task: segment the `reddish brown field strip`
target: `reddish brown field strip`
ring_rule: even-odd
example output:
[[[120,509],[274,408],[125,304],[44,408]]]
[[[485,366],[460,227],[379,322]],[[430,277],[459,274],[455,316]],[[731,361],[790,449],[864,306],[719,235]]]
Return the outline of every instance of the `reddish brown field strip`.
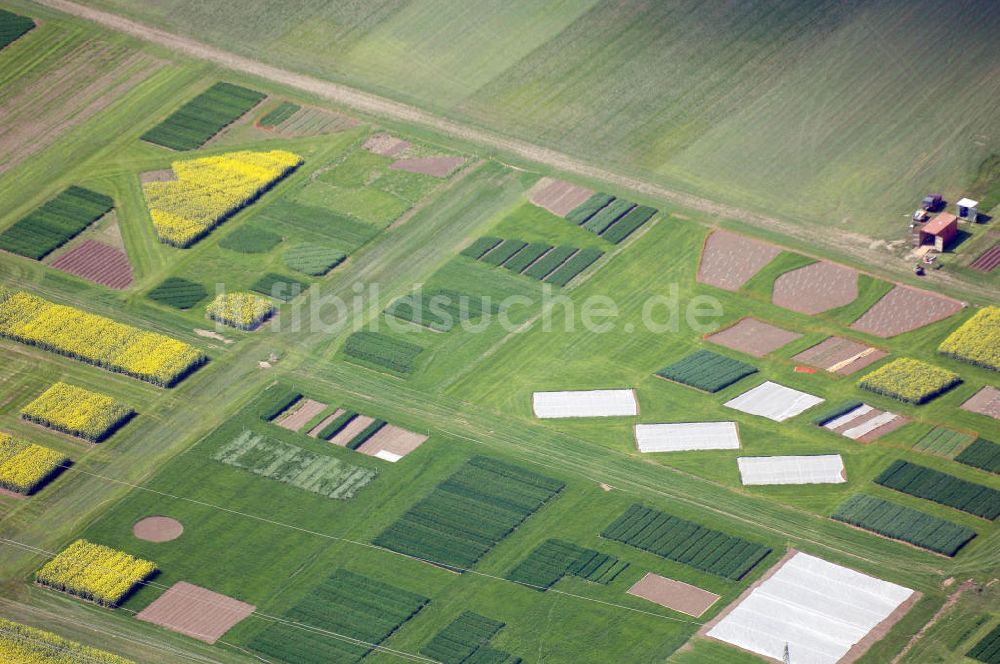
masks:
[[[818,344],[794,356],[793,360],[840,375],[848,375],[870,365],[888,355],[886,351],[868,346],[864,344],[841,337],[831,336]]]
[[[290,412],[283,415],[274,422],[278,426],[293,431],[297,431],[307,424],[308,422],[325,410],[327,404],[310,399],[306,399],[302,404]]]
[[[819,262],[781,274],[775,281],[772,296],[773,303],[778,306],[809,315],[817,314],[849,304],[858,297],[858,273],[854,270],[831,262]]]
[[[235,625],[255,612],[255,606],[189,583],[181,581],[171,587],[135,617],[139,619],[208,643],[213,644]]]
[[[920,328],[948,317],[960,311],[962,306],[959,301],[929,292],[901,285],[897,285],[851,325],[851,328],[882,337],[891,337]]]
[[[161,543],[174,540],[180,537],[183,532],[183,525],[178,521],[170,517],[158,516],[153,516],[142,519],[134,524],[133,529],[133,533],[136,538],[146,541]]]
[[[744,318],[732,326],[706,337],[708,341],[757,357],[762,357],[801,337],[801,334],[783,329],[753,318]]]
[[[316,438],[321,431],[343,413],[343,409],[338,408],[332,413],[320,422],[311,430],[307,433],[311,437]]]
[[[985,386],[969,399],[961,405],[962,409],[967,411],[985,415],[1000,420],[1000,390],[990,386]]]
[[[373,436],[359,447],[357,451],[370,456],[378,456],[382,454],[381,458],[392,459],[405,456],[417,448],[427,440],[428,436],[403,429],[390,424],[383,427]]]
[[[367,139],[364,144],[364,148],[372,153],[384,156],[395,156],[406,150],[411,145],[408,141],[383,133],[373,135]]]
[[[736,291],[779,254],[781,249],[773,245],[757,241],[741,235],[722,230],[715,230],[706,239],[697,275],[698,281],[724,289]]]
[[[719,598],[720,596],[688,584],[654,574],[648,573],[630,588],[627,593],[653,602],[661,606],[695,617],[701,617]]]
[[[427,157],[421,158],[400,159],[390,165],[390,169],[402,170],[441,178],[446,177],[465,163],[465,159],[461,157]]]
[[[374,421],[374,418],[363,415],[359,415],[352,420],[338,433],[328,440],[337,446],[345,446],[358,434]]]
[[[973,269],[983,272],[989,273],[1000,264],[1000,244],[996,244],[978,257],[970,266]]]
[[[119,249],[93,240],[87,240],[62,255],[51,263],[52,267],[98,284],[117,289],[126,289],[132,284],[133,274],[127,255]]]
[[[590,189],[567,182],[543,176],[529,192],[529,199],[532,204],[545,209],[558,216],[563,217],[590,198],[594,192]]]

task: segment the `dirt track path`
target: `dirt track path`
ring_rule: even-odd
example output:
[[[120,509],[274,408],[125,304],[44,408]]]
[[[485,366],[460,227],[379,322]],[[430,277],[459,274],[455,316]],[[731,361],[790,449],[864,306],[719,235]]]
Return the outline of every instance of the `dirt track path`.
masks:
[[[346,86],[269,65],[178,35],[104,11],[65,0],[34,0],[42,5],[95,22],[117,31],[220,66],[293,87],[365,113],[424,126],[461,139],[498,149],[550,167],[587,178],[609,183],[712,215],[731,219],[802,241],[814,246],[822,246],[853,257],[874,267],[901,275],[910,273],[907,265],[881,250],[872,248],[877,242],[860,234],[820,233],[814,226],[800,226],[733,206],[669,189],[638,178],[626,176],[594,166],[561,152],[433,115],[418,108]],[[996,299],[996,293],[990,288],[970,283],[949,274],[937,272],[932,277],[939,284],[992,300]]]

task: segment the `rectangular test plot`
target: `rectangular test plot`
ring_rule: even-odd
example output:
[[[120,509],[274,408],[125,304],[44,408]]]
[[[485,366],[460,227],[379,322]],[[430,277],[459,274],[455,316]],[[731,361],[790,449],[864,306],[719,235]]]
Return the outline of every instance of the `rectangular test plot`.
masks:
[[[846,482],[846,474],[842,458],[839,454],[829,455],[755,457],[741,457],[737,459],[741,480],[744,485],[765,485],[842,483]]]
[[[638,415],[638,403],[633,389],[606,390],[535,392],[533,396],[533,410],[536,416],[543,419],[586,417],[633,416]]]
[[[784,421],[824,401],[824,399],[769,381],[744,393],[725,403],[726,406],[747,413],[761,416],[779,422]]]
[[[645,453],[702,450],[737,449],[741,447],[736,422],[694,422],[688,423],[641,424],[635,426],[635,436],[639,451]]]

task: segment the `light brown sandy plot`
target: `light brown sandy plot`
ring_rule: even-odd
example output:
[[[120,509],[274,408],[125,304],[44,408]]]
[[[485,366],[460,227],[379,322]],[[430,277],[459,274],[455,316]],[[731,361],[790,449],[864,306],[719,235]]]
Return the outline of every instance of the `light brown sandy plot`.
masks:
[[[733,291],[737,290],[779,254],[781,250],[776,246],[723,230],[715,230],[707,238],[704,245],[697,275],[698,281],[724,289]]]
[[[137,538],[146,541],[160,543],[174,540],[180,537],[184,529],[182,524],[175,519],[163,516],[150,516],[137,521],[133,526],[133,535]]]
[[[58,257],[51,263],[52,267],[95,283],[119,290],[128,288],[133,282],[133,272],[127,255],[121,250],[103,243],[88,239]]]
[[[395,461],[405,456],[416,449],[426,441],[428,436],[407,430],[393,425],[388,424],[383,427],[357,449],[357,451],[367,455],[382,458],[386,460]]]
[[[274,423],[278,426],[293,431],[297,431],[327,408],[327,404],[310,399],[305,399],[300,406],[289,411],[279,417]]]
[[[858,273],[854,270],[835,263],[821,261],[782,274],[774,282],[771,301],[778,306],[809,315],[817,314],[849,304],[858,297]]]
[[[647,573],[644,577],[634,584],[626,593],[654,602],[661,606],[695,617],[700,617],[719,599],[719,595],[707,591],[688,584],[651,573]]]
[[[208,643],[213,644],[235,625],[255,612],[255,606],[189,583],[182,581],[175,584],[143,610],[137,614],[136,618]]]
[[[177,176],[171,167],[166,169],[163,169],[148,171],[141,173],[139,177],[141,183],[162,182],[177,181]]]
[[[311,437],[316,438],[321,431],[338,417],[343,414],[344,410],[339,408],[325,418],[309,431],[308,434]]]
[[[454,156],[440,156],[438,157],[426,157],[402,159],[396,161],[389,165],[391,169],[400,170],[427,175],[440,178],[446,177],[465,163],[465,158]]]
[[[369,137],[365,142],[363,147],[370,152],[384,156],[396,156],[408,148],[412,145],[407,141],[390,135],[385,133],[377,133]]]
[[[783,329],[748,316],[727,328],[706,337],[708,341],[757,357],[761,357],[780,348],[802,336],[801,334]]]
[[[792,359],[797,362],[820,368],[826,371],[840,375],[848,375],[866,367],[888,355],[887,351],[872,347],[843,337],[831,336],[814,346],[802,352],[795,355]]]
[[[375,420],[375,419],[364,415],[359,415],[352,420],[338,433],[328,440],[337,446],[345,446],[357,435]]]
[[[969,399],[961,405],[962,409],[968,411],[988,416],[1000,420],[1000,390],[990,386],[985,386]]]
[[[528,194],[529,201],[533,204],[549,211],[558,216],[563,217],[590,198],[594,194],[593,190],[564,181],[548,177],[542,177],[531,189]]]
[[[892,337],[930,324],[951,316],[961,310],[962,304],[957,300],[907,286],[897,285],[852,324],[851,328],[882,337]]]

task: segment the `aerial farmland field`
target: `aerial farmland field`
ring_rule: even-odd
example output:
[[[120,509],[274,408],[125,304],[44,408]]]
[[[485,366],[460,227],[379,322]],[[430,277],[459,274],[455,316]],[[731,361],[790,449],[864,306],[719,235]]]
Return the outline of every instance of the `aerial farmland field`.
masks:
[[[156,663],[228,663],[627,664],[896,663],[995,661],[1000,623],[1000,379],[996,359],[1000,272],[976,271],[974,261],[999,239],[997,5],[986,1],[861,4],[822,0],[722,3],[567,0],[546,3],[427,0],[352,2],[0,0],[0,661]],[[938,213],[966,214],[919,248],[932,223],[910,219],[930,191],[944,196]]]

